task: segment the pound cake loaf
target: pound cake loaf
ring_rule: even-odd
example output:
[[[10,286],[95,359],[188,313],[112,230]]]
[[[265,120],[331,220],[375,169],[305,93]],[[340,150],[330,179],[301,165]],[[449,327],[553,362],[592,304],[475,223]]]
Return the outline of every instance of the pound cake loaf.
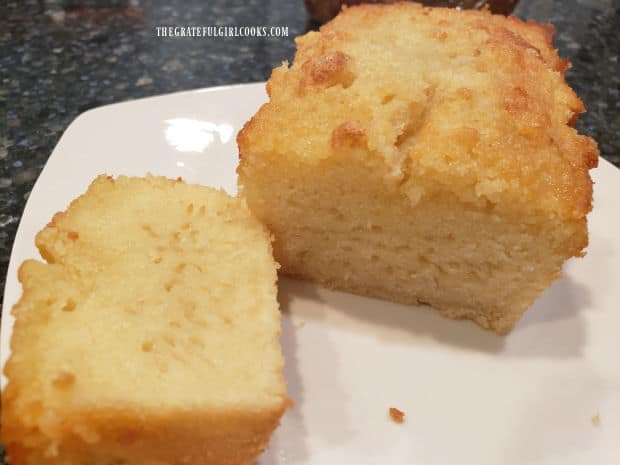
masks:
[[[426,8],[410,2],[385,5],[364,5],[345,9],[330,23],[297,39],[298,48],[293,64],[275,68],[267,85],[269,100],[237,135],[240,154],[239,185],[252,211],[275,234],[274,254],[287,274],[300,276],[340,290],[412,304],[428,303],[447,317],[468,319],[504,335],[548,285],[556,279],[566,258],[582,255],[588,241],[586,214],[591,210],[592,186],[589,170],[597,165],[598,153],[596,142],[576,132],[572,125],[585,107],[563,78],[569,63],[560,59],[552,46],[553,27],[479,11]]]
[[[46,263],[28,259],[18,271],[24,294],[13,310],[16,319],[11,344],[11,356],[4,370],[9,382],[2,395],[2,437],[11,465],[250,465],[265,447],[287,404],[283,374],[283,359],[279,342],[280,318],[276,296],[276,269],[268,232],[250,213],[244,202],[212,189],[157,177],[113,179],[103,176],[96,179],[85,194],[75,200],[65,212],[55,215],[50,224],[37,235],[36,243]]]

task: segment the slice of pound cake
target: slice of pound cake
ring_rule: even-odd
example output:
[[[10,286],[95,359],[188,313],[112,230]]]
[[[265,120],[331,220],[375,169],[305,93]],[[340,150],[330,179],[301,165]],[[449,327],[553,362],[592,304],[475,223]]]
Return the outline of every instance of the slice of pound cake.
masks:
[[[582,255],[588,240],[586,215],[591,208],[592,184],[588,170],[597,165],[598,151],[594,140],[578,134],[572,126],[585,107],[563,78],[569,63],[560,59],[552,46],[552,27],[480,11],[425,8],[413,3],[350,7],[319,31],[300,36],[294,63],[276,68],[266,86],[270,99],[237,136],[240,153],[239,182],[250,208],[275,236],[274,251],[285,272],[355,293],[407,303],[429,303],[447,317],[472,319],[483,327],[505,335],[533,301],[556,279],[566,258]]]
[[[24,294],[13,310],[16,320],[11,342],[12,354],[4,370],[9,382],[2,395],[2,437],[11,465],[250,465],[265,447],[287,404],[283,374],[283,359],[279,342],[280,316],[276,299],[276,269],[268,232],[250,213],[244,202],[212,189],[156,177],[114,179],[102,176],[96,179],[85,194],[73,202],[66,212],[57,214],[35,240],[46,263],[28,259],[18,272]]]

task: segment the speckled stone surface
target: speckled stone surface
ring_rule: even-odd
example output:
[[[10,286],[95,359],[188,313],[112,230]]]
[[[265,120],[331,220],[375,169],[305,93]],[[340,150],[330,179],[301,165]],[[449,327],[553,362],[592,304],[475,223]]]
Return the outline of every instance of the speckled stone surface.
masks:
[[[232,83],[256,82],[267,79],[272,68],[283,60],[292,58],[295,48],[294,37],[317,25],[310,23],[302,0],[130,0],[86,1],[32,0],[4,1],[0,5],[0,208],[0,289],[4,289],[5,274],[16,228],[30,190],[53,148],[69,123],[82,112],[105,104],[176,91]],[[515,12],[518,16],[553,23],[558,30],[555,46],[574,63],[566,78],[589,109],[576,124],[579,130],[594,137],[599,143],[602,156],[620,166],[620,35],[620,3],[616,0],[522,0]],[[162,25],[288,26],[288,37],[249,38],[158,38],[154,27]]]

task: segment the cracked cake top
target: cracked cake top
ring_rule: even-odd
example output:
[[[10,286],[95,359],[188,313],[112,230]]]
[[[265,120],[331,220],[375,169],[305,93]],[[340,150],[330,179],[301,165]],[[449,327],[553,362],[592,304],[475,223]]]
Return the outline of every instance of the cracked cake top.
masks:
[[[426,197],[447,193],[468,204],[511,215],[538,214],[561,220],[582,221],[591,208],[592,184],[588,171],[597,165],[598,147],[591,138],[578,134],[572,126],[585,107],[565,81],[564,74],[570,63],[560,58],[552,45],[553,27],[480,11],[461,11],[443,8],[425,8],[413,2],[384,5],[365,5],[343,9],[340,15],[319,30],[297,38],[298,49],[293,62],[274,69],[267,86],[270,99],[244,128],[238,137],[241,158],[251,154],[267,160],[273,157],[288,157],[296,163],[322,163],[353,155],[398,188],[415,203]]]

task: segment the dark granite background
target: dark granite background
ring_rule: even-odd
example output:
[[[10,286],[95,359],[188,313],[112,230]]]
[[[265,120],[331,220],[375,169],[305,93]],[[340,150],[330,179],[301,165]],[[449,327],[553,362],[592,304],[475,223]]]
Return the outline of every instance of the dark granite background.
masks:
[[[62,132],[75,117],[86,110],[105,104],[176,91],[233,83],[266,81],[272,68],[283,60],[292,58],[295,48],[293,38],[316,26],[309,21],[302,0],[112,0],[104,1],[36,0],[14,1],[0,0],[0,287],[2,291],[11,247],[20,216],[31,188]],[[522,0],[515,13],[520,17],[553,23],[559,31],[555,42],[562,55],[571,59],[574,68],[567,73],[567,80],[585,102],[588,111],[577,124],[579,130],[594,137],[599,143],[602,156],[620,166],[620,13],[620,2],[616,0]],[[156,25],[250,25],[287,26],[289,36],[280,38],[157,38],[154,30]]]

